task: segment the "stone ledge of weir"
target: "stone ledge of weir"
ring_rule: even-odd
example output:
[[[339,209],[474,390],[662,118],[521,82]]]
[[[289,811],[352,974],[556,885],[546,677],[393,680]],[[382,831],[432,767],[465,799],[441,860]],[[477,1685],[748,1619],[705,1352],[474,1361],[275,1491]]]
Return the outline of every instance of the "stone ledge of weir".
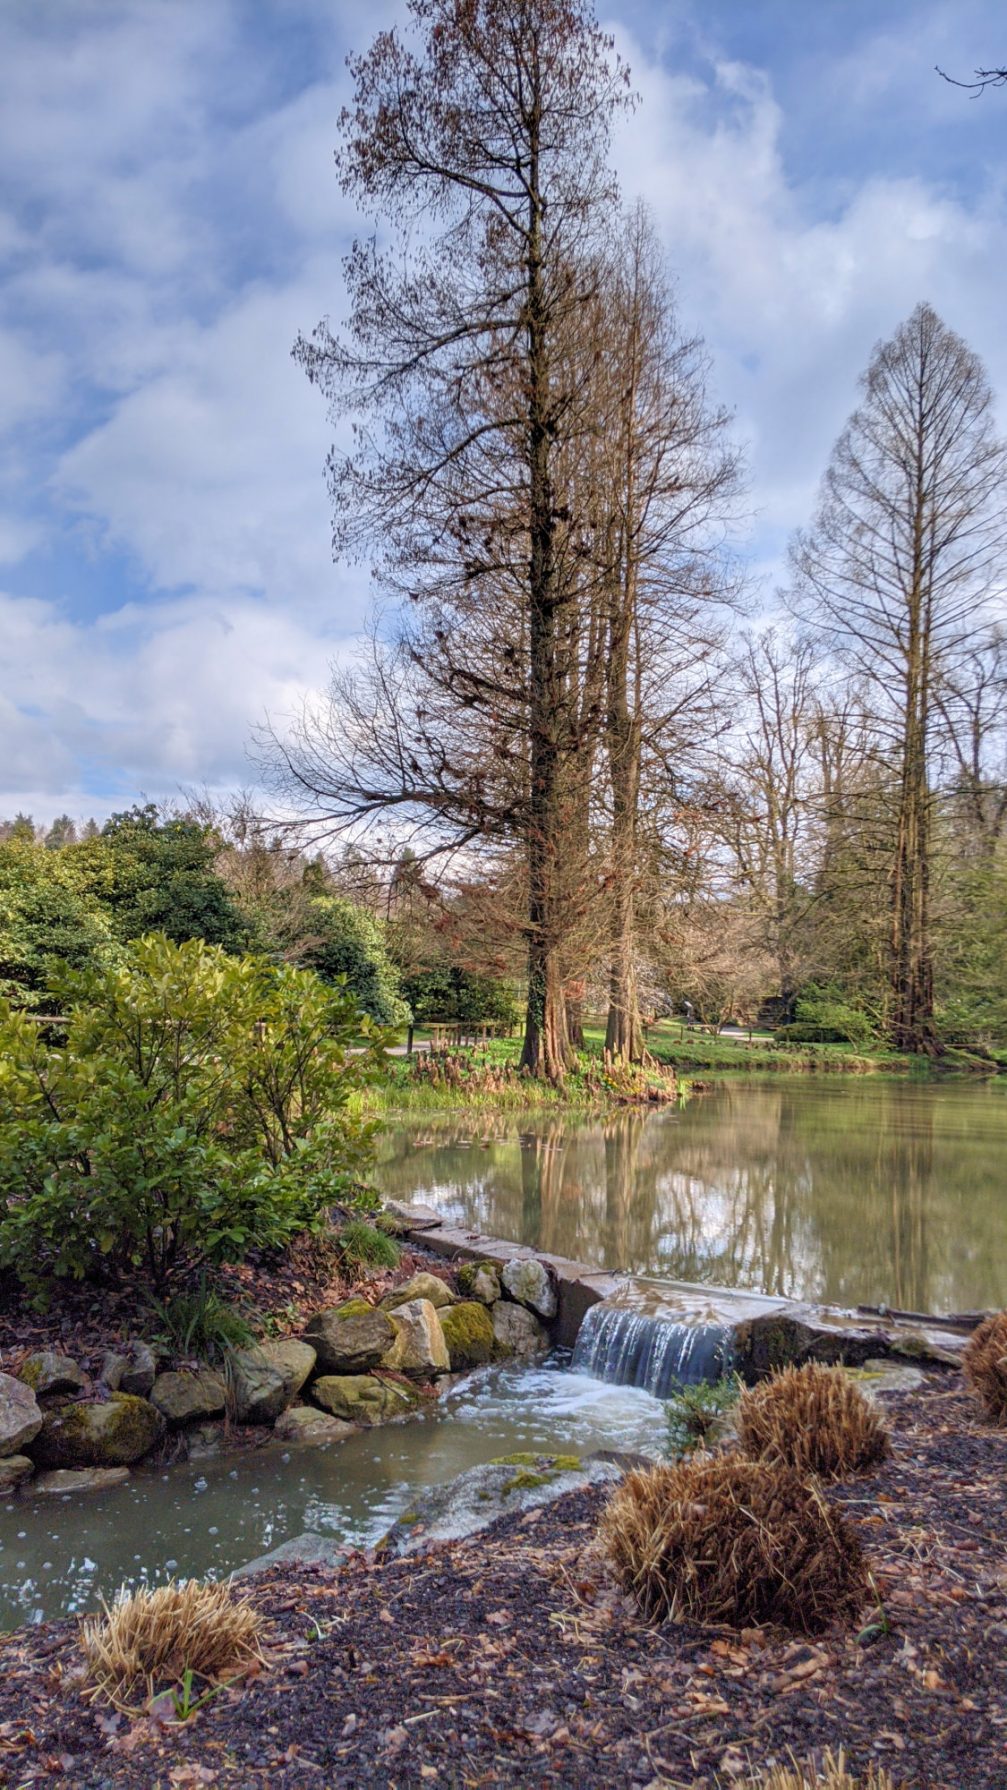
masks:
[[[536,1260],[546,1266],[555,1282],[559,1310],[550,1327],[553,1343],[572,1350],[587,1312],[600,1301],[629,1307],[670,1322],[714,1325],[731,1330],[734,1365],[746,1379],[757,1379],[774,1368],[808,1359],[859,1366],[866,1360],[891,1356],[945,1366],[959,1366],[969,1332],[944,1327],[939,1317],[922,1320],[867,1315],[857,1311],[736,1289],[618,1274],[463,1227],[445,1225],[434,1209],[388,1203],[404,1224],[409,1241],[449,1260],[490,1261],[500,1270],[512,1261]]]

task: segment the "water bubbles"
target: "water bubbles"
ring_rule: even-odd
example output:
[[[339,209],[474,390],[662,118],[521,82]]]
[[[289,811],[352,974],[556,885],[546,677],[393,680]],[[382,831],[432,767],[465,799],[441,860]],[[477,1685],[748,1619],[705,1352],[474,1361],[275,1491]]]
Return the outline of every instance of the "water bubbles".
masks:
[[[169,1558],[164,1563],[164,1570],[169,1573],[177,1572],[178,1562],[175,1558]]]
[[[202,1476],[194,1482],[193,1489],[194,1493],[200,1493],[208,1489],[208,1481]]]
[[[22,1540],[27,1538],[27,1531],[21,1531],[17,1533],[17,1539]]]
[[[216,1526],[209,1526],[207,1533],[211,1536],[217,1536],[219,1533],[219,1528]]]

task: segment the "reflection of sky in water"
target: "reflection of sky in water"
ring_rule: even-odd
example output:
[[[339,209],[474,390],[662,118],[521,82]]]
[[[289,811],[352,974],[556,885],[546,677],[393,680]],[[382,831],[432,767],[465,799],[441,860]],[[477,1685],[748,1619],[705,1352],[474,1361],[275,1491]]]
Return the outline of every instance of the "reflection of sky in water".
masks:
[[[549,1366],[490,1369],[458,1385],[441,1399],[436,1414],[357,1435],[325,1449],[282,1450],[273,1443],[249,1455],[185,1464],[160,1473],[136,1471],[126,1484],[108,1492],[54,1500],[15,1500],[0,1509],[0,1627],[92,1607],[100,1594],[110,1599],[121,1582],[155,1582],[168,1576],[221,1575],[308,1529],[360,1546],[375,1542],[421,1486],[445,1482],[474,1464],[517,1451],[589,1453],[600,1446],[661,1451],[664,1431],[663,1408],[644,1392],[612,1386]]]
[[[1002,1080],[921,1082],[870,1077],[778,1076],[771,1081],[739,1078],[693,1098],[684,1108],[567,1120],[547,1113],[501,1123],[461,1113],[426,1120],[422,1127],[391,1128],[381,1138],[377,1182],[389,1195],[426,1200],[455,1222],[600,1266],[846,1304],[883,1303],[919,1311],[962,1311],[1007,1304],[1007,1206],[1001,1190],[1007,1148],[1007,1087]]]

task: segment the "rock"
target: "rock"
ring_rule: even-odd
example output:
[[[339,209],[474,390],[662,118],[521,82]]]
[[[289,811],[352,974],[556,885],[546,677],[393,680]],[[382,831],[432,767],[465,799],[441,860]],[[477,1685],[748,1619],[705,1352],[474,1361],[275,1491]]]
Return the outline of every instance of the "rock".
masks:
[[[58,1470],[43,1472],[37,1476],[31,1488],[31,1497],[53,1497],[107,1489],[124,1483],[131,1477],[127,1467],[94,1468],[75,1471],[67,1470]]]
[[[37,1398],[51,1394],[70,1394],[85,1390],[89,1384],[89,1378],[73,1359],[53,1349],[43,1349],[30,1355],[21,1366],[18,1376],[33,1392]]]
[[[460,1289],[468,1298],[476,1300],[487,1306],[491,1306],[502,1297],[502,1292],[499,1275],[496,1265],[491,1262],[466,1262],[458,1269],[458,1281]]]
[[[418,1299],[428,1300],[437,1310],[449,1305],[454,1301],[451,1291],[444,1281],[432,1273],[420,1271],[385,1295],[380,1302],[381,1309],[390,1312],[405,1303]]]
[[[236,1569],[230,1576],[236,1578],[251,1576],[267,1571],[277,1565],[334,1565],[344,1555],[350,1551],[345,1544],[337,1539],[312,1532],[305,1532],[288,1540],[270,1552]]]
[[[391,1314],[395,1332],[394,1341],[383,1357],[383,1364],[389,1369],[417,1378],[426,1378],[449,1370],[451,1365],[449,1354],[438,1312],[429,1300],[418,1298],[401,1305]]]
[[[7,1494],[15,1489],[32,1475],[34,1468],[33,1462],[22,1454],[16,1454],[0,1459],[0,1496]]]
[[[505,1515],[551,1501],[569,1491],[585,1485],[620,1479],[619,1467],[603,1460],[583,1460],[575,1456],[541,1456],[520,1454],[470,1469],[447,1484],[418,1491],[379,1545],[381,1552],[399,1556],[441,1542],[470,1535]]]
[[[534,1314],[522,1306],[502,1300],[493,1305],[491,1314],[494,1336],[500,1352],[507,1355],[530,1356],[549,1348],[549,1336]]]
[[[411,1389],[373,1374],[361,1375],[329,1375],[320,1377],[311,1384],[310,1393],[317,1403],[332,1415],[350,1423],[377,1425],[412,1411],[418,1402],[418,1395]]]
[[[43,1415],[32,1390],[20,1380],[0,1372],[0,1458],[19,1454],[36,1437],[42,1425]]]
[[[484,1304],[474,1300],[458,1303],[440,1313],[441,1326],[453,1371],[475,1368],[489,1362],[496,1354],[496,1343],[491,1315]]]
[[[525,1260],[519,1259],[508,1262],[502,1271],[501,1280],[504,1290],[514,1300],[547,1320],[555,1317],[558,1309],[558,1300],[555,1284],[544,1263],[534,1259]]]
[[[315,1348],[294,1338],[266,1343],[255,1349],[235,1352],[231,1362],[231,1383],[236,1419],[239,1423],[271,1425],[291,1403],[315,1368],[317,1358]]]
[[[273,1432],[275,1439],[296,1445],[318,1446],[343,1440],[355,1432],[352,1424],[313,1407],[304,1405],[290,1407],[277,1420]]]
[[[895,1332],[890,1341],[890,1353],[909,1360],[920,1360],[953,1367],[960,1367],[968,1336],[936,1330],[910,1329]]]
[[[866,1397],[876,1400],[898,1392],[917,1389],[925,1381],[925,1374],[922,1369],[884,1359],[867,1359],[860,1368],[846,1370]]]
[[[64,1403],[46,1411],[41,1429],[27,1450],[37,1465],[48,1468],[69,1468],[127,1466],[146,1455],[162,1439],[165,1427],[163,1417],[153,1404],[132,1395],[113,1393],[105,1401]]]
[[[847,1326],[832,1321],[824,1311],[820,1318],[813,1308],[795,1305],[791,1310],[780,1309],[744,1319],[733,1325],[731,1337],[731,1358],[737,1370],[749,1385],[782,1367],[811,1360],[858,1365],[877,1352],[879,1337],[874,1330],[858,1327],[853,1321]]]
[[[353,1299],[340,1306],[317,1313],[310,1321],[304,1332],[304,1341],[316,1350],[318,1370],[324,1374],[360,1374],[379,1365],[395,1338],[395,1330],[389,1315],[370,1306],[363,1299]]]
[[[143,1339],[130,1339],[126,1346],[127,1366],[122,1375],[119,1390],[140,1397],[149,1397],[153,1387],[157,1372],[154,1352]]]
[[[177,1427],[219,1415],[224,1412],[226,1403],[226,1389],[223,1377],[212,1369],[200,1368],[192,1370],[170,1371],[156,1376],[151,1393],[151,1402],[171,1426]]]
[[[105,1351],[97,1381],[108,1391],[120,1391],[123,1374],[128,1370],[129,1361],[126,1355],[113,1351]]]
[[[191,1461],[218,1458],[224,1451],[226,1440],[226,1424],[221,1420],[212,1420],[193,1425],[180,1433],[177,1439],[184,1447],[184,1456]]]
[[[427,1205],[419,1203],[413,1205],[392,1199],[386,1202],[380,1215],[381,1219],[385,1221],[385,1227],[394,1235],[406,1235],[413,1231],[438,1228],[442,1221],[441,1215]]]

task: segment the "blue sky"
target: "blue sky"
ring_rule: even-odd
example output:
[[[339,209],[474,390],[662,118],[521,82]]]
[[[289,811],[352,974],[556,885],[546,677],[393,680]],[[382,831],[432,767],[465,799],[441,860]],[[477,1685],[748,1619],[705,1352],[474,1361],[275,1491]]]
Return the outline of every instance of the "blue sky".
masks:
[[[323,406],[288,354],[296,333],[342,311],[341,259],[355,224],[332,171],[337,115],[346,95],[345,55],[403,10],[394,0],[359,7],[342,0],[5,0],[0,9],[0,616],[0,812],[93,814],[197,784],[218,792],[251,782],[247,739],[266,711],[279,719],[325,681],[330,660],[350,653],[369,600],[365,573],[332,565],[323,465],[329,437]],[[936,77],[935,62],[958,74],[1007,58],[1007,18],[996,0],[694,0],[622,0],[603,9],[643,99],[615,143],[624,194],[649,201],[675,272],[683,317],[707,336],[717,394],[732,408],[749,460],[752,519],[744,542],[758,602],[770,603],[789,531],[807,519],[819,477],[873,343],[926,297],[984,357],[998,394],[1007,395],[1004,283],[1007,260],[1007,91],[972,100]]]

